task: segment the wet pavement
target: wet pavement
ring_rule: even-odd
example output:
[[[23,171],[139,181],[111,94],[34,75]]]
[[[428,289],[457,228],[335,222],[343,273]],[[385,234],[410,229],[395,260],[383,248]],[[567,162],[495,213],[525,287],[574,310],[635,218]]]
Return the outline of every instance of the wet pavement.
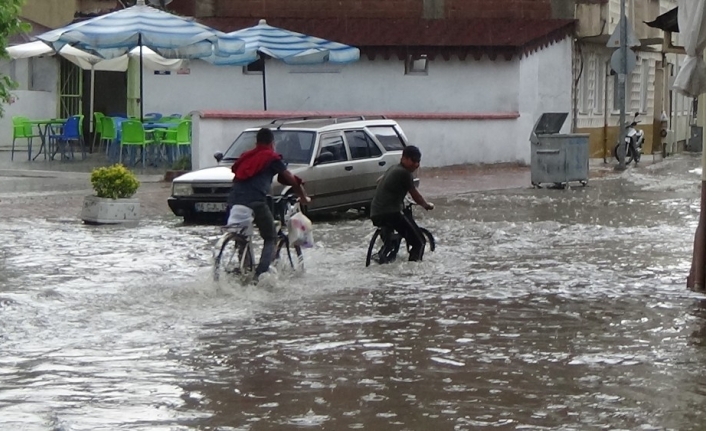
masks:
[[[213,226],[185,226],[165,209],[168,184],[147,181],[140,190],[144,218],[136,228],[83,226],[77,219],[78,203],[89,190],[87,178],[0,176],[0,382],[0,429],[45,430],[223,430],[344,429],[388,430],[559,429],[700,430],[706,419],[700,409],[706,399],[706,301],[684,288],[699,211],[700,176],[690,171],[700,165],[700,157],[682,156],[615,174],[609,167],[594,167],[589,185],[561,190],[527,188],[527,167],[458,168],[465,172],[424,171],[421,175],[438,208],[418,213],[420,224],[434,232],[439,247],[421,263],[398,262],[365,268],[363,262],[372,227],[368,221],[353,217],[316,220],[316,248],[305,250],[305,274],[292,274],[281,268],[256,287],[210,281],[211,250],[220,232]]]

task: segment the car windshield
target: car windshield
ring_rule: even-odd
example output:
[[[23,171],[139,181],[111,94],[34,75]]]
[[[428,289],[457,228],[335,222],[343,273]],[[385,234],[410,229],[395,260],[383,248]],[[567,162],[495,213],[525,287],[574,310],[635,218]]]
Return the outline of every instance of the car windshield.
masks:
[[[315,136],[315,132],[297,131],[273,130],[275,146],[275,150],[282,155],[285,162],[296,164],[309,164],[312,156]],[[246,131],[241,133],[226,152],[223,159],[226,160],[235,160],[244,152],[253,148],[256,143],[256,131]]]

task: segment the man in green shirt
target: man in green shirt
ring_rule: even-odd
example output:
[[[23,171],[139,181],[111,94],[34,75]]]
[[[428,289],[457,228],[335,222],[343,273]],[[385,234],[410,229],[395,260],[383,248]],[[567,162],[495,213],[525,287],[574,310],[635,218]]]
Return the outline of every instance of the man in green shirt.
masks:
[[[404,237],[410,248],[409,261],[421,261],[425,244],[425,240],[414,220],[404,215],[402,211],[404,199],[408,192],[417,204],[427,210],[431,210],[434,206],[426,201],[416,188],[412,173],[416,171],[420,165],[421,151],[415,146],[406,146],[403,151],[400,164],[390,167],[380,179],[371,206],[370,218],[375,226],[392,228]]]

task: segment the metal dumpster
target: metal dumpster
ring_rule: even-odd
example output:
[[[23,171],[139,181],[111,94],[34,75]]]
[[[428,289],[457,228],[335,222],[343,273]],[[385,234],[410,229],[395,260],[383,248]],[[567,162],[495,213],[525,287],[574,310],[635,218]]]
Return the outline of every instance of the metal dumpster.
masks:
[[[570,182],[574,181],[579,182],[583,185],[587,185],[589,174],[589,134],[558,134],[569,113],[545,113],[540,116],[533,129],[530,137],[531,147],[531,182],[533,186],[540,187],[544,183],[552,183],[557,186],[564,187]]]

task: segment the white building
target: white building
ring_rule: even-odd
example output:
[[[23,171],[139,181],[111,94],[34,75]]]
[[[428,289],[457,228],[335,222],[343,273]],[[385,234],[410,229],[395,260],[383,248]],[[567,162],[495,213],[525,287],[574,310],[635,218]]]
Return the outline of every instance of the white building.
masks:
[[[536,120],[544,112],[571,112],[572,94],[572,21],[560,20],[381,20],[347,20],[347,30],[330,26],[308,33],[360,47],[362,54],[358,62],[343,66],[289,66],[275,60],[266,61],[267,112],[263,111],[263,82],[261,69],[255,64],[250,67],[215,66],[193,59],[187,69],[169,73],[144,70],[144,112],[181,113],[200,111],[194,117],[193,168],[214,165],[213,152],[226,149],[243,127],[263,124],[276,117],[301,115],[314,112],[320,114],[382,114],[399,121],[411,142],[423,149],[425,166],[441,166],[468,163],[530,162],[529,136]],[[58,94],[68,88],[86,89],[85,77],[80,82],[71,77],[71,64],[63,60],[59,79],[40,89],[26,88],[33,96],[18,94],[20,100],[39,99],[28,106],[15,104],[7,107],[6,120],[13,115],[47,118],[59,115],[66,95]],[[123,84],[124,74],[105,76],[97,72],[95,108],[109,114],[117,114],[115,106],[130,106],[114,88],[129,88],[125,96],[134,98],[136,73],[127,73],[129,84]],[[274,21],[269,24],[303,32],[308,29],[297,28],[296,20],[287,20],[286,25]],[[11,134],[4,120],[0,125],[0,136],[4,145]],[[88,117],[85,95],[82,111]],[[571,125],[567,122],[562,130],[568,132]]]

